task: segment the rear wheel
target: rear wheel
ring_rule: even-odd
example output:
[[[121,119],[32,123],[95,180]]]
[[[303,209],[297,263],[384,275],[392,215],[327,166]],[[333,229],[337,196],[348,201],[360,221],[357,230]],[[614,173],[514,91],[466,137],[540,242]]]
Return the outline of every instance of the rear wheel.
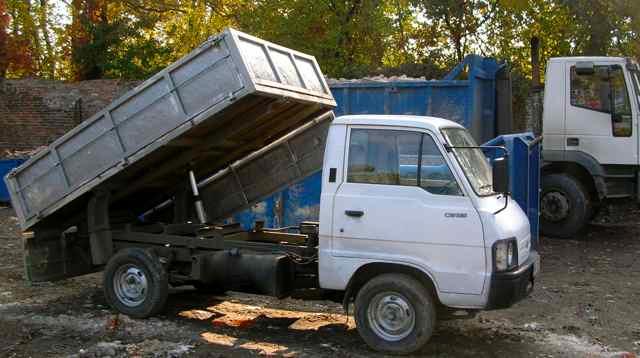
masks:
[[[372,348],[376,350],[393,354],[406,354],[414,352],[423,347],[432,336],[436,321],[436,315],[434,299],[431,293],[424,285],[412,277],[404,274],[385,274],[376,277],[365,284],[358,292],[355,302],[355,317],[358,331],[365,342]]]
[[[166,271],[156,256],[150,252],[137,248],[128,248],[120,251],[109,260],[104,272],[103,283],[106,300],[111,307],[122,313],[135,318],[145,318],[157,314],[164,308],[168,294],[168,280]]]
[[[541,218],[540,216],[542,234],[546,236],[564,238],[571,238],[585,228],[592,216],[592,207],[589,193],[577,179],[569,175],[563,174],[550,174],[544,176],[542,182],[542,191],[540,203]]]

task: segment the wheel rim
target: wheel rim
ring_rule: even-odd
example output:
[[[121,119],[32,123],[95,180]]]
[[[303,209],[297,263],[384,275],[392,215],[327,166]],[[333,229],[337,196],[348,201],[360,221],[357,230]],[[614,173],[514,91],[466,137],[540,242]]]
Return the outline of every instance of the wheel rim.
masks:
[[[129,307],[134,307],[139,305],[146,299],[148,288],[148,281],[144,271],[133,265],[129,264],[119,267],[113,277],[114,292],[117,298],[120,302]]]
[[[564,193],[557,191],[549,191],[542,196],[541,203],[541,210],[542,214],[546,220],[553,222],[557,222],[562,220],[569,216],[571,206],[569,200]]]
[[[373,297],[369,305],[367,311],[367,316],[369,325],[377,336],[387,341],[398,341],[408,336],[413,330],[415,326],[415,311],[413,307],[403,295],[393,292],[382,292]]]

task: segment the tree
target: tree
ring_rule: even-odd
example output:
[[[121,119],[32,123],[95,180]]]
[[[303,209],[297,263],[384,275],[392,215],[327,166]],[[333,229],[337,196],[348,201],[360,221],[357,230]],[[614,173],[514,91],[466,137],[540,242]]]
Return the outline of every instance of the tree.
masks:
[[[420,14],[418,21],[422,29],[421,34],[421,39],[425,46],[436,50],[445,48],[440,55],[445,63],[449,66],[462,60],[474,47],[474,41],[477,42],[476,34],[491,16],[490,2],[483,0],[412,0],[411,3]],[[447,51],[447,47],[453,50]]]
[[[12,0],[5,0],[2,4],[4,8],[2,21],[5,28],[4,51],[4,76],[17,77],[33,76],[37,75],[37,45],[34,44],[34,23],[31,14],[31,3],[28,1]]]
[[[102,58],[106,53],[114,38],[116,37],[115,30],[109,23],[107,17],[107,0],[73,0],[71,6],[72,22],[69,28],[73,74],[75,80],[85,80],[101,78],[104,72],[101,64]]]
[[[506,59],[518,73],[526,77],[530,74],[529,44],[532,38],[540,38],[541,66],[552,56],[591,54],[633,56],[640,56],[640,2],[636,0],[63,0],[0,0],[0,73],[10,77],[32,76],[80,80],[99,78],[146,78],[193,49],[208,37],[228,26],[233,26],[271,41],[312,54],[317,58],[324,72],[333,77],[356,77],[380,73],[437,76],[463,59],[467,54],[474,53]]]
[[[10,18],[7,12],[6,0],[0,0],[0,78],[5,78],[9,64],[8,37],[8,29]]]
[[[385,3],[381,0],[349,0],[345,1],[327,0],[322,1],[306,0],[274,0],[270,1],[247,1],[241,7],[237,8],[235,17],[241,29],[278,43],[312,54],[317,58],[325,73],[333,77],[355,77],[364,75],[374,71],[382,66],[385,52],[388,47],[391,22],[385,13]]]
[[[37,17],[37,37],[33,40],[44,43],[40,50],[39,67],[41,76],[46,78],[53,79],[56,75],[56,67],[58,60],[58,55],[54,46],[50,18],[49,14],[53,12],[48,0],[39,0],[39,5],[34,13]]]

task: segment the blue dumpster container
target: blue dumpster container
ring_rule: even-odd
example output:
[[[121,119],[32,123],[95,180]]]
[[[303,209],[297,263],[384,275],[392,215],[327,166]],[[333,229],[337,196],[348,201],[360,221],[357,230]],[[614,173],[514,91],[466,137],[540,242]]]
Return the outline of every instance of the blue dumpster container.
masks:
[[[373,79],[335,81],[328,83],[338,106],[334,111],[337,116],[351,114],[397,114],[438,116],[452,120],[468,128],[478,143],[486,141],[496,136],[496,83],[497,73],[507,65],[494,59],[475,55],[469,55],[443,78],[438,80],[408,79],[379,80]],[[266,227],[281,227],[295,225],[302,221],[318,221],[321,186],[321,173],[318,172],[264,200],[253,207],[233,216],[232,220],[239,223],[246,229],[251,229],[256,220],[264,221]]]
[[[336,81],[329,84],[337,104],[336,115],[359,114],[404,114],[438,116],[455,121],[468,128],[478,143],[487,141],[486,145],[506,146],[510,153],[510,180],[512,196],[529,216],[533,243],[537,246],[538,236],[539,184],[540,146],[531,133],[504,135],[494,138],[496,134],[496,74],[506,65],[491,58],[469,55],[441,80],[374,80]],[[264,221],[266,227],[283,227],[296,225],[303,221],[318,221],[322,173],[318,172],[268,198],[252,208],[233,216],[232,220],[239,223],[246,229],[252,229],[256,220]],[[466,69],[466,79],[459,78]]]
[[[540,165],[540,146],[541,140],[530,133],[503,135],[499,136],[483,144],[485,146],[503,146],[508,150],[510,189],[511,195],[529,217],[531,232],[532,244],[534,248],[538,248],[539,230],[539,207]],[[490,159],[494,159],[503,155],[500,151],[487,149],[485,153]]]
[[[9,194],[4,179],[5,175],[15,168],[22,164],[26,159],[0,159],[0,202],[9,202],[10,200]]]

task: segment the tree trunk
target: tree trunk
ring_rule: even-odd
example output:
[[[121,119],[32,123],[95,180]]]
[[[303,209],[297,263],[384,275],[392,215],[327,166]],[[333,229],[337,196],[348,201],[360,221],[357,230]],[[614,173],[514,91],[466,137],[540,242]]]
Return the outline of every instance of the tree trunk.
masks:
[[[530,39],[531,53],[532,77],[532,83],[531,85],[533,89],[539,88],[541,85],[540,71],[539,54],[540,40],[536,35]]]
[[[590,2],[591,8],[593,12],[589,27],[590,31],[589,38],[584,51],[584,55],[591,56],[607,56],[610,44],[612,27],[609,18],[610,14],[608,14],[608,5],[599,0]]]
[[[41,72],[46,77],[50,79],[54,79],[55,74],[56,64],[53,46],[51,40],[49,36],[48,21],[47,12],[48,4],[47,0],[40,0],[40,11],[38,19],[39,21],[39,26],[42,36],[44,40],[45,49],[45,53],[43,67],[44,67]]]

